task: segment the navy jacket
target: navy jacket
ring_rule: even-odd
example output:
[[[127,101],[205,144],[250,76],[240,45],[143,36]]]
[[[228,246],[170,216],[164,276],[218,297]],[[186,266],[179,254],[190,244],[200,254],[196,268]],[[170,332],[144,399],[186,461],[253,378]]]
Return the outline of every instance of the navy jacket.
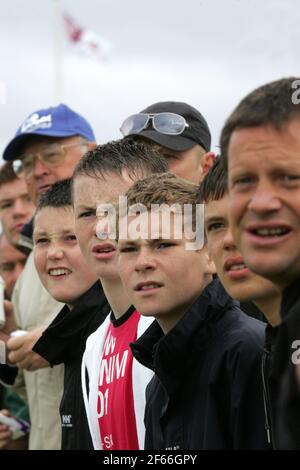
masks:
[[[273,382],[269,385],[273,391],[275,406],[275,438],[276,448],[286,450],[300,450],[300,385],[296,379],[296,365],[300,363],[300,277],[283,291],[281,311],[282,322],[278,329],[274,352],[274,356],[271,369],[272,378],[276,378]]]
[[[110,309],[99,281],[97,281],[89,290],[78,299],[72,312],[65,306],[49,326],[35,345],[33,350],[44,358],[52,365],[65,363],[64,391],[60,406],[60,411],[62,427],[62,450],[93,450],[82,394],[81,381],[81,362],[88,336],[96,330],[105,319]]]
[[[269,448],[264,427],[264,415],[261,370],[261,363],[265,325],[241,312],[237,304],[227,294],[217,278],[204,291],[170,332],[165,336],[157,322],[153,323],[139,340],[131,345],[134,356],[143,364],[155,371],[155,375],[147,388],[147,402],[145,416],[146,434],[145,449],[178,449],[265,449]]]

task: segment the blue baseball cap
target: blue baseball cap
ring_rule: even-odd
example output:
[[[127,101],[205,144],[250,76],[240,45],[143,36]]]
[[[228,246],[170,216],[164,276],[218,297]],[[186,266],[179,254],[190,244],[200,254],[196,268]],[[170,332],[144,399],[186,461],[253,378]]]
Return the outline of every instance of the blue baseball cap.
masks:
[[[89,122],[80,115],[64,104],[60,104],[57,106],[39,110],[29,115],[18,129],[14,137],[6,147],[3,154],[3,160],[10,161],[19,158],[21,148],[29,137],[35,135],[64,138],[78,135],[83,137],[90,142],[95,142],[95,136]]]

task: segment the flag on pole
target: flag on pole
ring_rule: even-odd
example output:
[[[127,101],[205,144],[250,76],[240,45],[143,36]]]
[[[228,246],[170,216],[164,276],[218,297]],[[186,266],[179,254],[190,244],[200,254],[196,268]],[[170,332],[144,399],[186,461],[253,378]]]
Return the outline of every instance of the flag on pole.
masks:
[[[106,40],[101,37],[96,33],[81,26],[74,20],[72,16],[65,12],[64,11],[63,18],[67,37],[72,46],[82,54],[95,59],[102,60],[106,60],[112,48],[110,43]]]

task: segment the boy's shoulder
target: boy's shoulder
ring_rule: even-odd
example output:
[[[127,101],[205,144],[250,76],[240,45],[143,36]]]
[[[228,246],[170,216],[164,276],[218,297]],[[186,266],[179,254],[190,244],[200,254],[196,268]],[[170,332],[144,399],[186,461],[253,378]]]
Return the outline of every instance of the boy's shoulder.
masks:
[[[239,303],[233,300],[226,292],[219,280],[215,279],[194,302],[174,327],[165,336],[156,320],[146,331],[138,341],[131,345],[135,357],[147,367],[153,367],[153,353],[157,357],[164,358],[168,363],[172,350],[172,359],[180,363],[193,357],[201,357],[207,354],[216,359],[212,362],[223,360],[223,357],[229,354],[261,354],[264,342],[264,336],[265,324],[246,315],[239,309]]]
[[[238,309],[237,309],[233,318],[226,322],[226,326],[220,336],[224,348],[228,354],[238,355],[241,359],[243,356],[246,360],[250,360],[251,357],[261,357],[263,350],[265,339],[265,329],[266,325],[262,322],[246,315],[245,313]]]
[[[42,336],[34,346],[34,351],[46,359],[52,364],[66,363],[80,357],[84,350],[86,340],[98,327],[104,320],[107,314],[107,303],[100,283],[97,282],[77,300],[72,311],[65,305],[44,332]]]
[[[97,281],[83,294],[75,301],[73,309],[70,311],[65,305],[49,327],[55,334],[59,336],[65,332],[69,335],[73,333],[75,334],[90,328],[92,332],[96,330],[99,325],[105,318],[109,312],[109,307],[101,285],[99,281]]]
[[[232,298],[226,291],[219,279],[215,278],[203,291],[198,298],[196,302],[198,302],[199,306],[211,306],[214,310],[218,311],[222,311],[225,313],[232,312],[231,318],[227,318],[230,324],[230,320],[235,323],[237,319],[239,320],[238,324],[239,324],[241,328],[256,328],[260,329],[265,327],[264,323],[251,316],[245,314],[240,307],[240,303]]]
[[[98,370],[99,364],[99,358],[101,358],[104,345],[108,332],[110,328],[113,323],[112,321],[114,317],[111,309],[110,312],[105,319],[97,329],[87,338],[83,361],[83,364],[86,368],[89,373],[93,373]],[[138,313],[139,319],[137,325],[136,337],[139,339],[150,326],[154,319],[153,317],[143,317],[133,308],[134,313]],[[125,317],[126,313],[124,316],[125,322],[130,321],[130,316]],[[133,310],[131,306],[129,310]]]
[[[98,338],[104,340],[108,330],[111,325],[118,327],[122,326],[131,321],[132,314],[138,314],[137,329],[137,339],[144,334],[144,333],[150,326],[153,323],[154,319],[153,317],[145,317],[140,315],[133,306],[130,306],[126,313],[118,320],[115,319],[113,312],[109,307],[106,317],[103,323],[91,334],[87,340],[86,346],[86,350],[90,351],[94,348],[99,349],[99,347],[102,343]]]
[[[233,300],[227,293],[218,279],[215,279],[203,292],[193,307],[198,309],[199,315],[203,317],[203,322],[198,325],[200,329],[205,327],[205,331],[209,331],[209,336],[215,338],[215,342],[219,348],[227,349],[238,349],[241,351],[260,350],[263,346],[265,337],[265,325],[264,323],[245,314],[240,308],[238,302]]]

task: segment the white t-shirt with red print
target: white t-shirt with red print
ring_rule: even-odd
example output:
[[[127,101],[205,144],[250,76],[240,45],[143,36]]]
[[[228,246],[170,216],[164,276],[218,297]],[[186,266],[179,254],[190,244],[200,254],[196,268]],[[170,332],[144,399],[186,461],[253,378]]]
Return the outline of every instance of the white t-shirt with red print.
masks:
[[[135,450],[139,448],[138,443],[132,384],[132,369],[133,357],[130,349],[129,344],[137,340],[137,328],[140,317],[138,312],[134,311],[125,319],[121,318],[119,322],[111,322],[106,335],[102,356],[100,363],[98,390],[97,413],[102,446],[103,450]]]
[[[140,364],[132,355],[129,344],[141,336],[154,320],[152,317],[142,317],[132,306],[120,319],[115,320],[112,314],[108,316],[102,325],[88,338],[82,362],[82,389],[88,421],[94,448],[102,450],[130,450],[143,449],[145,432],[144,423],[145,399],[145,390],[154,373]]]

